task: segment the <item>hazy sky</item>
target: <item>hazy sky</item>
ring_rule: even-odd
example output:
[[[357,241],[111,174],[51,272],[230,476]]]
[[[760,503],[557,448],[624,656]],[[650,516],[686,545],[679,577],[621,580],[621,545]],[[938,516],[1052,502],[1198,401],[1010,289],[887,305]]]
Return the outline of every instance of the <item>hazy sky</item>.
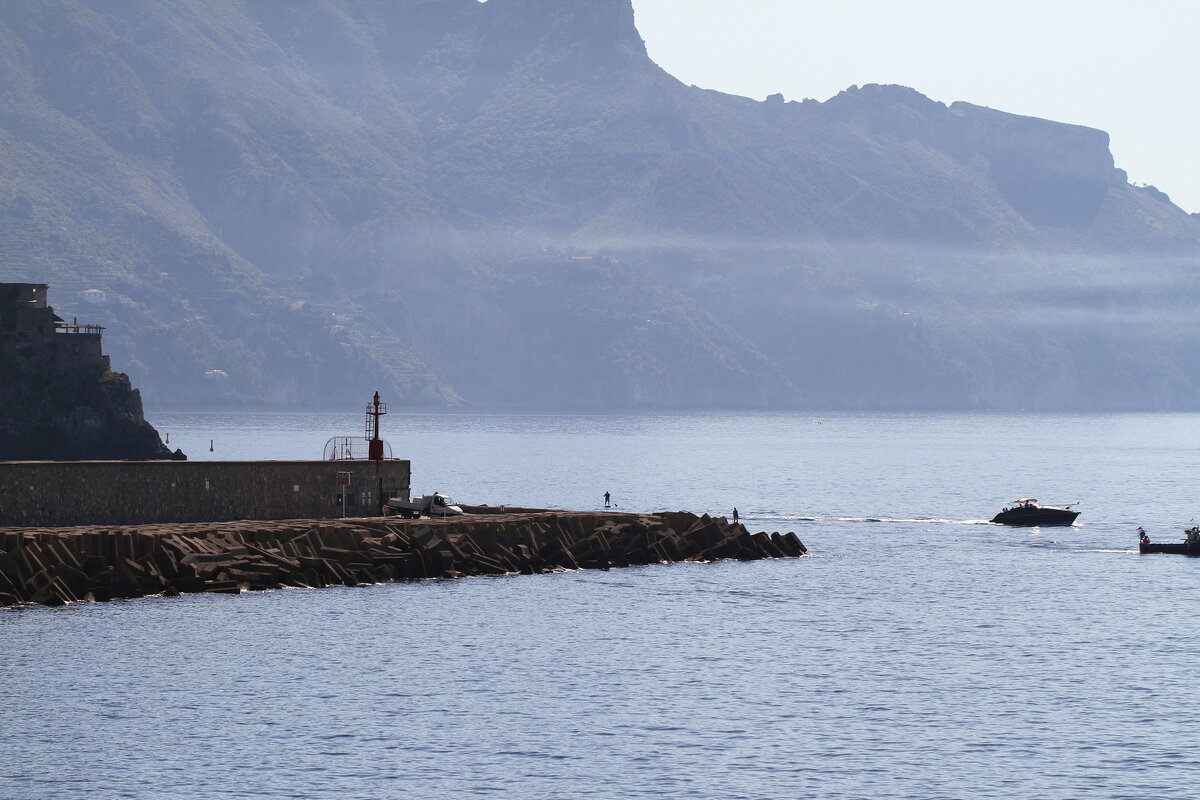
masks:
[[[1107,130],[1117,166],[1128,171],[1131,182],[1154,184],[1188,212],[1200,212],[1200,3],[1181,0],[1003,0],[633,0],[640,29],[652,59],[683,82],[759,99],[781,91],[790,101],[811,97],[822,101],[853,84],[892,83],[909,86],[940,102],[962,100],[1006,111]]]

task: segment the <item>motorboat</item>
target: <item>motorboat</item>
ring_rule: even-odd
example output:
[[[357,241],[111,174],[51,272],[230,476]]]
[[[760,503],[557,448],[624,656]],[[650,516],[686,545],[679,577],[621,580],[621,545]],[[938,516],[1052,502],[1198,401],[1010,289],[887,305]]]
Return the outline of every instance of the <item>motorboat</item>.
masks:
[[[1026,498],[1013,501],[992,519],[993,523],[1015,526],[1070,526],[1079,515],[1079,511],[1073,510],[1068,506],[1064,507],[1038,506],[1038,499]]]
[[[1185,530],[1185,542],[1157,543],[1151,541],[1145,531],[1140,526],[1137,530],[1139,537],[1139,553],[1164,553],[1200,556],[1200,527],[1194,526]]]

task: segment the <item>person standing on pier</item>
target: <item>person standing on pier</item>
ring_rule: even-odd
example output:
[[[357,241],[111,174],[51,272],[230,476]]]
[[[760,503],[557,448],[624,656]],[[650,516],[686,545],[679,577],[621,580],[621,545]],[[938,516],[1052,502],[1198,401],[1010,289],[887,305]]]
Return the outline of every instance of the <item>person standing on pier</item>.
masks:
[[[734,506],[732,513],[733,524],[737,524],[739,521],[739,514],[738,509]]]
[[[610,503],[611,495],[607,490],[604,494],[604,504],[605,508],[611,507]]]

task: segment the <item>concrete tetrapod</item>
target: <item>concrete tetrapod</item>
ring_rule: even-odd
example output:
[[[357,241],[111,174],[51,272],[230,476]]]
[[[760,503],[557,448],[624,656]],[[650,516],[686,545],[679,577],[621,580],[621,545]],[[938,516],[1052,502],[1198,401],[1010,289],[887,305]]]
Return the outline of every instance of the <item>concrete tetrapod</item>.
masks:
[[[408,520],[384,518],[183,523],[147,526],[0,529],[0,606],[26,603],[60,605],[71,602],[199,592],[233,593],[248,589],[347,585],[479,575],[530,574],[579,569],[603,569],[658,563],[800,557],[807,550],[794,533],[750,533],[743,525],[689,512],[643,513],[525,511],[476,514],[453,518]]]

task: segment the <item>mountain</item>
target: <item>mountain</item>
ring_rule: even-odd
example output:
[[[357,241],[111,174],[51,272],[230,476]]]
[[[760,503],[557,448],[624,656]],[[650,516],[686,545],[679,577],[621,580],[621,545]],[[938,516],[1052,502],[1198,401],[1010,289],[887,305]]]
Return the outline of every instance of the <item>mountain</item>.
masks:
[[[180,5],[137,0],[11,0],[0,12],[0,280],[51,283],[61,309],[107,327],[106,347],[153,407],[245,404],[354,407],[378,388],[395,405],[568,408],[1197,408],[1200,341],[1193,334],[1200,223],[1152,187],[1134,187],[1114,164],[1104,132],[958,103],[945,105],[899,85],[853,87],[825,102],[756,101],[684,85],[649,60],[629,0],[310,0],[200,0]],[[87,289],[103,289],[109,303],[71,306],[66,300]]]

